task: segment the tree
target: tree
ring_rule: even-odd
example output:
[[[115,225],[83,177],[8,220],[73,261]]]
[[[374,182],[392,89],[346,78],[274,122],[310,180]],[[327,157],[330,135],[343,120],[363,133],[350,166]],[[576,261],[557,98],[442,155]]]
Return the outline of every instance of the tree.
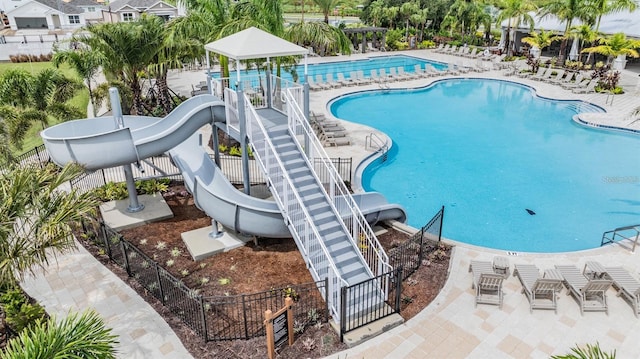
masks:
[[[577,346],[571,349],[571,353],[564,355],[555,355],[550,358],[555,359],[615,359],[616,355],[616,350],[610,353],[604,352],[600,347],[598,342],[594,345],[586,344],[585,348]]]
[[[76,165],[68,165],[59,170],[51,164],[43,169],[35,167],[11,168],[0,174],[0,218],[4,219],[0,222],[0,282],[15,285],[21,281],[26,273],[35,273],[35,268],[45,268],[54,255],[70,252],[75,249],[76,244],[73,238],[72,226],[93,213],[98,203],[91,193],[79,194],[75,191],[67,192],[59,190],[60,186],[80,174],[83,170]]]
[[[140,82],[140,76],[156,58],[163,41],[163,29],[157,25],[158,17],[151,15],[145,15],[133,22],[104,23],[85,27],[86,32],[74,37],[74,40],[85,44],[93,51],[98,52],[102,67],[109,77],[121,80],[130,88],[133,96],[133,102],[131,114],[143,114],[142,92]]]
[[[542,28],[540,32],[532,32],[529,36],[522,39],[522,41],[532,46],[532,47],[540,49],[540,51],[552,44],[557,38],[553,31],[546,31]]]
[[[339,4],[340,0],[313,0],[315,4],[319,7],[324,17],[324,22],[328,24],[329,22],[329,15],[332,10]]]
[[[0,116],[10,121],[7,125],[7,134],[13,136],[10,142],[16,149],[21,149],[25,135],[34,123],[40,123],[43,129],[47,126],[51,117],[59,121],[64,121],[86,116],[86,112],[67,103],[82,86],[77,82],[66,77],[56,69],[45,69],[33,75],[22,69],[12,69],[5,72],[0,78],[0,106],[4,106]]]
[[[636,49],[640,48],[640,40],[628,39],[624,33],[617,33],[603,40],[603,44],[593,47],[583,49],[582,52],[589,53],[597,53],[608,57],[607,64],[614,58],[621,55],[624,55],[636,58],[640,56],[640,55]]]
[[[536,7],[534,3],[528,0],[507,0],[501,2],[499,7],[502,9],[496,19],[496,22],[500,24],[505,20],[507,20],[507,28],[505,45],[507,46],[507,55],[511,55],[513,52],[513,44],[515,39],[511,38],[511,29],[517,28],[522,24],[529,25],[530,29],[533,30],[534,22],[533,18],[530,14],[530,12],[535,11]]]
[[[43,323],[37,323],[35,326],[21,332],[19,336],[9,341],[4,352],[0,352],[0,359],[38,359],[71,358],[115,359],[116,349],[114,345],[118,344],[117,336],[113,335],[110,328],[106,328],[103,320],[93,311],[85,311],[79,317],[77,313],[72,313],[58,323],[54,317]]]
[[[405,21],[405,37],[408,42],[409,39],[409,26],[411,15],[420,12],[420,5],[418,1],[410,1],[403,3],[400,7],[399,12],[402,17]]]
[[[563,40],[560,48],[559,59],[559,63],[563,64],[567,54],[566,49],[570,30],[575,19],[580,19],[586,21],[587,23],[592,13],[592,6],[588,3],[582,0],[550,0],[541,6],[539,15],[543,17],[553,15],[565,23],[565,28],[563,36]]]
[[[93,109],[93,115],[96,115],[95,105],[93,99],[93,94],[92,81],[96,74],[98,73],[100,65],[99,53],[92,51],[89,49],[71,49],[67,50],[55,50],[52,59],[52,63],[58,68],[62,63],[66,63],[73,68],[76,72],[83,80],[88,89],[90,99]]]
[[[596,26],[594,31],[598,33],[600,25],[602,16],[612,13],[615,13],[623,10],[627,10],[631,12],[635,11],[637,7],[637,2],[634,0],[596,0],[592,2],[595,9],[596,18]]]
[[[593,44],[600,39],[600,34],[592,29],[590,25],[584,24],[572,27],[570,31],[573,38],[578,38],[580,42],[579,46],[579,50],[585,47],[585,43]],[[585,62],[588,63],[591,58],[591,54],[590,52]]]
[[[284,38],[289,41],[304,46],[312,46],[316,52],[324,54],[329,53],[336,53],[349,54],[351,50],[351,43],[342,30],[336,27],[327,24],[323,22],[300,22],[293,24],[286,29]]]

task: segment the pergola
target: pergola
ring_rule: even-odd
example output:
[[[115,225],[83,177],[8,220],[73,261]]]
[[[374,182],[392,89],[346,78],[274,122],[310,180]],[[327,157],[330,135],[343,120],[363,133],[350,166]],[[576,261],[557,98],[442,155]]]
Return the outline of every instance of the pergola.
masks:
[[[266,58],[268,63],[272,57],[304,55],[304,74],[305,78],[304,105],[305,114],[308,118],[309,100],[308,96],[309,88],[306,80],[307,72],[307,57],[309,50],[264,31],[253,27],[244,30],[205,45],[207,68],[207,80],[208,88],[211,89],[210,57],[209,53],[213,52],[227,57],[236,61],[236,77],[238,84],[237,89],[242,92],[241,72],[240,61],[244,60]],[[238,96],[239,123],[243,169],[243,180],[246,194],[249,194],[250,183],[247,144],[246,119],[243,102],[245,96]],[[271,96],[270,72],[267,68],[267,98]],[[267,104],[271,103],[267,99]]]
[[[362,47],[361,52],[365,54],[367,47],[367,36],[370,32],[372,35],[372,46],[380,50],[380,44],[384,45],[385,41],[386,33],[388,29],[383,27],[362,27],[358,28],[346,28],[342,30],[351,41],[353,45],[357,48],[358,41],[361,41]],[[380,37],[381,41],[378,41],[378,36],[381,32]],[[358,39],[362,33],[361,40]]]

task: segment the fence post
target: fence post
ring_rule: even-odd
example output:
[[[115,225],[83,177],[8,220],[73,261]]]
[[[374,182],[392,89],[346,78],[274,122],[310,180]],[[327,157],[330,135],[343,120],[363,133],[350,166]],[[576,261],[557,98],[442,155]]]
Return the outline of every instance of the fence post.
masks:
[[[423,260],[424,250],[424,238],[425,228],[424,225],[421,229],[420,234],[420,246],[418,259],[417,268],[419,268]]]
[[[107,254],[110,259],[113,260],[110,244],[109,236],[107,233],[107,228],[105,223],[101,221],[100,223],[101,229],[101,231],[103,235],[103,239],[104,241]]]
[[[341,287],[340,293],[341,297],[340,310],[340,341],[343,342],[344,340],[344,336],[346,329],[346,299],[348,287]]]
[[[401,264],[397,269],[396,280],[396,287],[395,308],[395,312],[398,313],[400,312],[400,301],[402,286],[402,276],[403,268]]]
[[[203,338],[207,343],[208,341],[208,331],[206,319],[205,310],[205,306],[203,300],[203,296],[199,294],[199,300],[201,312],[201,318],[203,326],[204,332]]]
[[[325,289],[325,298],[326,298],[324,302],[325,304],[325,309],[324,307],[325,313],[325,317],[327,322],[328,322],[329,314],[329,304],[328,306],[330,292],[329,289],[329,282],[328,277],[325,277],[324,281]]]
[[[248,331],[247,314],[247,310],[245,304],[245,296],[243,293],[242,298],[243,318],[244,328],[245,336],[245,340],[251,339],[249,337]]]
[[[100,170],[102,175],[103,181],[103,185],[106,185],[107,181],[106,183],[106,178],[105,174],[104,169],[102,169]]]
[[[118,238],[120,242],[121,247],[122,247],[124,262],[125,268],[128,275],[129,276],[131,277],[132,276],[127,253],[126,246],[122,237],[118,235]]]
[[[39,146],[37,146],[33,149],[35,149],[37,160],[38,158],[38,163],[41,169],[43,168],[43,167],[40,156],[38,149]]]
[[[158,298],[162,303],[164,306],[165,302],[164,293],[161,279],[160,274],[160,268],[157,262],[155,264],[156,274],[156,278],[158,282],[158,285],[160,294],[160,298]]]
[[[440,224],[440,226],[438,236],[438,242],[442,241],[441,240],[442,229],[443,225],[444,215],[444,204],[441,209]]]

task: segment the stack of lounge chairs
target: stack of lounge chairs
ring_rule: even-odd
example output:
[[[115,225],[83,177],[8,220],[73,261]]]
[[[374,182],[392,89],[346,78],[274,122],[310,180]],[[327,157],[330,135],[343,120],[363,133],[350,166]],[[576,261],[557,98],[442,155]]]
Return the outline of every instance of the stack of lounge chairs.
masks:
[[[329,120],[322,114],[310,113],[310,122],[317,135],[318,139],[322,142],[324,146],[337,146],[350,145],[351,141],[348,136],[345,128],[337,121]]]
[[[603,312],[608,314],[609,310],[607,291],[613,287],[617,292],[618,296],[624,299],[631,307],[635,316],[640,318],[640,280],[626,269],[619,266],[606,267],[595,261],[587,261],[582,270],[574,264],[557,265],[553,268],[549,268],[542,271],[534,264],[524,264],[516,263],[514,267],[513,276],[518,279],[522,287],[521,291],[528,300],[530,312],[536,309],[552,310],[557,313],[559,293],[566,287],[567,294],[573,297],[579,305],[581,315],[585,312]],[[475,291],[475,304],[490,304],[502,306],[504,297],[503,284],[509,274],[509,262],[507,258],[501,257],[495,257],[493,261],[472,260],[469,267],[469,272],[473,272],[472,287]]]

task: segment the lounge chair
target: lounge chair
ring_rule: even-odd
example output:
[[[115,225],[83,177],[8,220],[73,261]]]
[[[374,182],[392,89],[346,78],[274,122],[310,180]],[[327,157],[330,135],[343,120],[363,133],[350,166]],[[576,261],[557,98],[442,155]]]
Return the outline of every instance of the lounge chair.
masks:
[[[555,79],[550,81],[550,83],[561,86],[562,84],[566,84],[571,82],[574,76],[574,73],[572,72],[565,71],[565,75],[562,77],[556,80]]]
[[[323,143],[324,146],[341,146],[350,145],[351,143],[350,139],[347,137],[332,137],[328,136],[325,132],[320,137],[320,139]]]
[[[327,73],[326,76],[326,84],[327,84],[333,88],[338,88],[342,86],[343,85],[339,82],[333,79],[333,74],[331,73]]]
[[[325,82],[321,74],[317,74],[315,78],[315,81],[317,85],[324,89],[330,89],[332,86]]]
[[[565,71],[566,70],[561,69],[559,70],[557,70],[555,77],[552,75],[550,75],[550,77],[542,79],[543,82],[552,83],[555,81],[560,81],[564,75]]]
[[[498,305],[500,309],[502,307],[503,299],[502,284],[504,279],[503,275],[494,272],[492,263],[487,261],[478,261],[472,260],[470,264],[469,271],[473,273],[473,277],[472,288],[476,289],[475,307],[478,304],[489,304]]]
[[[350,74],[350,79],[357,85],[362,85],[366,83],[366,82],[358,78],[357,72],[355,71],[351,71]]]
[[[393,81],[397,81],[398,79],[386,73],[386,69],[385,68],[381,68],[379,69],[380,77],[382,78],[387,82]]]
[[[444,43],[440,43],[438,47],[434,49],[434,52],[440,52],[444,47]]]
[[[344,86],[352,86],[356,84],[350,79],[347,79],[345,78],[343,73],[342,72],[338,72],[337,74],[337,78],[336,82],[337,82]]]
[[[543,81],[551,76],[553,69],[550,65],[543,73],[539,75],[540,72],[539,72],[535,75],[530,77],[530,79],[538,81]]]
[[[588,83],[589,79],[585,79],[584,75],[582,73],[578,73],[573,81],[571,81],[564,83],[560,84],[561,87],[565,89],[569,89],[581,86],[581,85],[584,81],[584,84]]]
[[[638,317],[640,313],[640,282],[634,277],[627,270],[622,267],[605,267],[606,273],[606,277],[612,281],[614,286],[618,290],[618,295],[624,297],[625,300],[628,300],[632,307],[635,316]]]
[[[522,285],[522,292],[527,298],[530,304],[530,313],[535,309],[553,309],[557,314],[557,307],[556,294],[562,290],[562,281],[558,279],[553,279],[541,278],[539,270],[535,265],[527,264],[515,264],[514,276],[517,277]]]
[[[399,66],[397,69],[399,77],[400,76],[404,76],[407,80],[411,80],[420,78],[421,77],[419,74],[406,72],[404,68],[405,67]]]
[[[425,64],[425,71],[431,74],[431,76],[440,76],[446,74],[446,72],[444,71],[440,71],[438,70],[430,64]]]
[[[409,79],[407,75],[400,74],[395,67],[391,67],[389,70],[390,76],[397,78],[397,80],[401,81]]]
[[[383,79],[378,73],[377,69],[371,69],[370,72],[370,77],[374,83],[382,83],[386,81],[386,79]]]
[[[459,75],[460,73],[460,72],[453,63],[449,63],[448,65],[447,74],[452,75]]]
[[[450,54],[454,54],[458,49],[459,48],[455,45],[452,45],[448,50],[443,53]]]
[[[603,311],[608,314],[608,308],[606,292],[612,283],[611,280],[597,279],[590,280],[574,265],[556,265],[555,268],[559,271],[563,278],[563,282],[568,291],[579,303],[581,314],[584,314],[585,311]]]
[[[369,78],[365,77],[364,71],[362,70],[357,70],[356,73],[356,77],[358,81],[360,81],[361,84],[371,84],[373,80]]]
[[[478,53],[478,49],[477,48],[473,48],[470,52],[464,54],[465,57],[472,58],[476,58]]]
[[[595,92],[595,88],[598,84],[599,81],[597,79],[593,79],[584,87],[579,87],[572,89],[572,92],[578,94],[578,93],[582,94],[586,93]]]
[[[504,58],[506,58],[506,54],[502,54],[493,58],[491,62],[493,68],[496,69],[502,69],[509,65],[508,64],[508,63],[503,62]]]
[[[312,77],[308,77],[307,80],[310,89],[314,91],[323,90],[324,88],[325,87],[321,86],[314,81]]]

